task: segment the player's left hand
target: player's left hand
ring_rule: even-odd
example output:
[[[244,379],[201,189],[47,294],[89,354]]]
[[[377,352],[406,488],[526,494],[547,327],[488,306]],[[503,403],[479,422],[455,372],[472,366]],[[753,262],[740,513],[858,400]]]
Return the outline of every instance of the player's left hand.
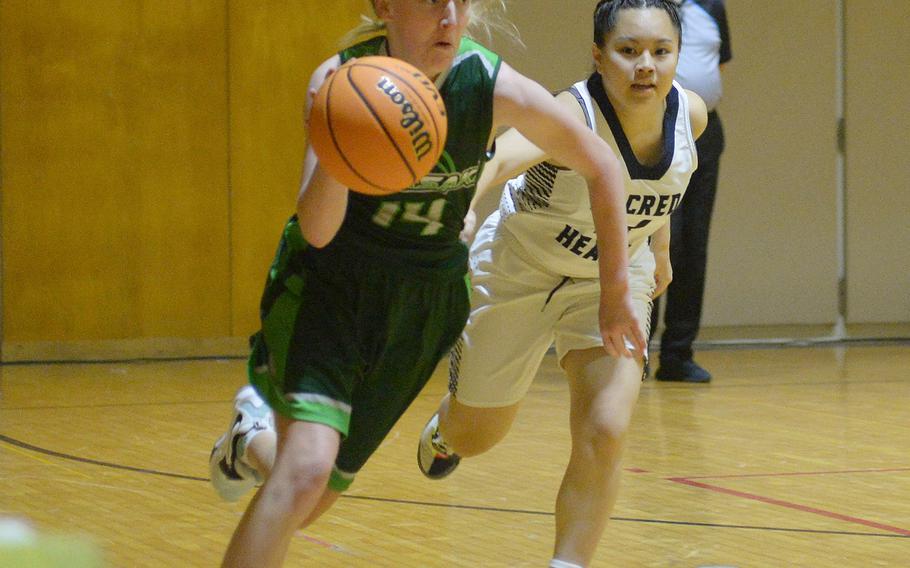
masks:
[[[640,354],[645,353],[647,343],[632,308],[631,296],[627,288],[620,291],[615,290],[603,289],[601,293],[599,312],[599,318],[600,330],[605,349],[609,355],[616,358],[621,357],[634,357],[632,350]]]

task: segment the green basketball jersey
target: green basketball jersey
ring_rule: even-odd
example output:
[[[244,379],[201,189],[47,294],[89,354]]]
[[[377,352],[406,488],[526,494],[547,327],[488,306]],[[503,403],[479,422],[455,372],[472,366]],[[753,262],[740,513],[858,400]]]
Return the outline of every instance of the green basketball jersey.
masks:
[[[471,39],[463,38],[452,66],[437,85],[445,103],[448,123],[448,133],[443,154],[433,170],[416,184],[399,193],[389,196],[371,196],[350,192],[346,217],[336,239],[342,242],[375,244],[390,253],[405,253],[417,263],[425,265],[444,264],[454,258],[464,258],[464,248],[458,237],[483,166],[487,159],[487,148],[492,128],[494,86],[500,66],[500,57]],[[386,54],[386,37],[377,36],[339,52],[343,62],[355,57]]]

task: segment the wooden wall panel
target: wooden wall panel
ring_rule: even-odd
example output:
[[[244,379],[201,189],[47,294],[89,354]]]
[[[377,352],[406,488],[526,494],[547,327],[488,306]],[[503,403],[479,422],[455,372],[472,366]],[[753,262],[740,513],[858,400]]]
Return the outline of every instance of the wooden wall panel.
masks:
[[[246,335],[257,327],[257,299],[284,220],[293,212],[304,145],[302,110],[308,76],[369,5],[363,0],[324,3],[281,1],[258,3],[221,1],[165,3],[121,0],[35,2],[5,0],[0,5],[0,167],[2,174],[2,321],[5,343],[60,342],[154,338],[215,338]],[[834,132],[834,0],[756,6],[742,0],[728,0],[735,56],[726,74],[726,96],[721,108],[729,136],[712,236],[705,326],[830,323],[836,312],[836,257]],[[907,125],[899,87],[877,91],[872,105],[866,88],[882,76],[874,55],[887,47],[893,26],[907,19],[906,7],[882,1],[870,12],[862,2],[848,0],[848,253],[850,321],[908,321],[907,234],[899,214],[907,209],[906,161],[894,154]],[[509,12],[529,45],[523,50],[498,37],[492,44],[517,68],[554,89],[588,72],[589,8],[577,6],[559,12],[567,25],[541,36],[533,23],[555,9],[547,0],[527,0]]]
[[[232,290],[233,336],[247,335],[258,328],[258,304],[267,269],[271,261],[284,223],[293,212],[299,185],[305,138],[303,119],[304,100],[310,75],[317,66],[339,48],[338,40],[356,24],[369,5],[359,0],[347,0],[336,2],[302,2],[286,1],[262,3],[234,2],[230,5],[230,57],[232,229],[231,235],[233,267]]]
[[[2,116],[4,340],[9,342],[146,337],[192,337],[223,336],[229,334],[229,292],[225,22],[224,2],[63,1],[51,2],[4,0],[0,6]]]
[[[910,224],[906,218],[910,209],[910,162],[907,157],[907,134],[910,129],[910,114],[908,104],[910,53],[898,47],[904,43],[907,23],[910,19],[910,3],[887,0],[862,1],[848,0],[846,17],[847,51],[846,67],[847,187],[847,318],[850,323],[910,322]]]

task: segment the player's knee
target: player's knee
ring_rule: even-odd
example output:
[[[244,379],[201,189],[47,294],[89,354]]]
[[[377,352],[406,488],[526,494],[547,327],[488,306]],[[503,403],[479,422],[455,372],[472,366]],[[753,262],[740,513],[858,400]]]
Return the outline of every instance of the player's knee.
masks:
[[[285,486],[290,501],[297,516],[303,519],[309,516],[313,507],[314,501],[318,500],[325,490],[331,474],[333,464],[331,462],[325,463],[307,463],[306,466],[296,468],[285,478]]]
[[[625,413],[612,413],[608,415],[600,416],[591,421],[587,429],[590,445],[596,460],[612,460],[619,455],[625,442],[630,425],[630,416]]]

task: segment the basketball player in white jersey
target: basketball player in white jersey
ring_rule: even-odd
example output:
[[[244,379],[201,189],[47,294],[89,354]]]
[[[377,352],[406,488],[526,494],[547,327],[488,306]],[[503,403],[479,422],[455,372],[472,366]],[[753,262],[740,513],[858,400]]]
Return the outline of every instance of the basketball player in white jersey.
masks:
[[[450,358],[450,391],[422,433],[418,459],[422,471],[430,478],[446,477],[464,456],[473,456],[488,450],[505,436],[546,352],[554,341],[559,364],[567,375],[571,397],[570,420],[573,451],[557,498],[555,548],[550,567],[569,568],[589,565],[617,497],[625,439],[641,383],[646,352],[638,351],[633,359],[608,354],[598,324],[612,307],[604,302],[599,278],[597,241],[585,179],[558,164],[514,130],[498,139],[495,158],[487,165],[481,185],[530,169],[507,183],[499,207],[483,224],[471,249],[472,315]],[[637,319],[646,335],[653,298],[662,293],[673,276],[669,258],[669,218],[679,204],[697,162],[695,142],[708,120],[703,100],[674,82],[682,32],[676,5],[668,0],[601,0],[595,10],[593,55],[596,72],[556,97],[611,146],[624,165],[628,235],[628,279]]]

